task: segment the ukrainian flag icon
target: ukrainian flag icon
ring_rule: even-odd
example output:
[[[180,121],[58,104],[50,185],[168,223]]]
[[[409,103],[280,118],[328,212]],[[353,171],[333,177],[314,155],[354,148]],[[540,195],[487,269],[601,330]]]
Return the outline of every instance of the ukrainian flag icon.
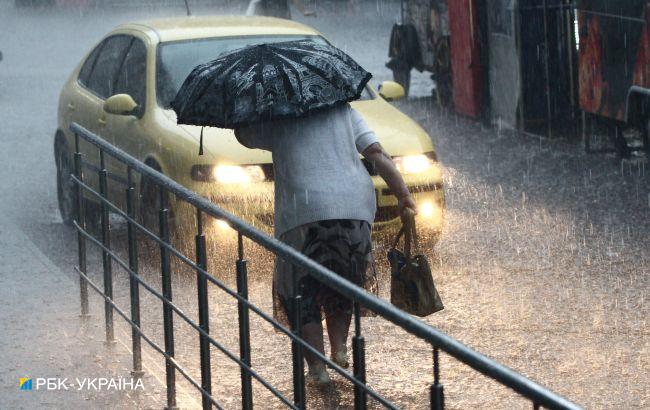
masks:
[[[20,378],[19,380],[19,384],[20,390],[32,390],[32,379],[30,378]]]

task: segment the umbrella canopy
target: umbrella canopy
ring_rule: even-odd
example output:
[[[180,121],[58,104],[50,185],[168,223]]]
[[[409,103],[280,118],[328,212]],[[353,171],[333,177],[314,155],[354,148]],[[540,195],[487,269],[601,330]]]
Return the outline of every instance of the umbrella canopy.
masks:
[[[225,54],[214,60],[196,67],[186,79],[171,105],[176,113],[179,124],[233,128],[274,119],[298,117],[314,110],[330,107],[357,99],[371,76],[350,57],[342,51],[330,45],[314,43],[311,39],[250,46]]]

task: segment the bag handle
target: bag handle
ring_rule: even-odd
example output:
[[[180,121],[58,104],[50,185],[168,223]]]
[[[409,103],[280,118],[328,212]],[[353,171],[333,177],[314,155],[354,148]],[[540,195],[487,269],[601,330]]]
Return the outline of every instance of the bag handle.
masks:
[[[405,241],[404,252],[405,256],[409,261],[411,258],[411,242],[413,241],[415,248],[419,248],[415,220],[414,216],[410,216],[406,218],[406,223],[403,223],[393,242],[392,247],[394,249],[396,248],[400,240],[403,235],[405,236]]]
[[[416,252],[419,248],[418,237],[416,227],[415,216],[411,214],[410,219],[410,224],[412,232],[412,238],[414,246]]]
[[[401,237],[404,233],[404,226],[402,226],[396,235],[396,236],[393,240],[391,245],[391,249],[395,249]]]

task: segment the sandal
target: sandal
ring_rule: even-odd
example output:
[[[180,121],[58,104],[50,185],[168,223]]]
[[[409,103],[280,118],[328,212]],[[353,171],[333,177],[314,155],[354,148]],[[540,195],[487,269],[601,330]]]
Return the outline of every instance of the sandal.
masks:
[[[327,371],[325,368],[321,368],[317,369],[310,369],[307,374],[306,380],[308,383],[312,383],[318,386],[324,386],[330,384],[331,380]]]
[[[346,369],[349,367],[349,363],[347,355],[347,350],[343,349],[345,350],[340,350],[335,353],[331,355],[331,360],[339,366]]]

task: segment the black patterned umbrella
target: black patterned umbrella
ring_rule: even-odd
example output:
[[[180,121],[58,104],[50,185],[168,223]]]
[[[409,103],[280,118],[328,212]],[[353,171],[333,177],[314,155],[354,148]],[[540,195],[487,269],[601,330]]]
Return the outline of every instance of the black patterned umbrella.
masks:
[[[235,128],[258,122],[282,118],[299,117],[311,111],[333,106],[358,99],[371,75],[346,54],[333,46],[314,42],[309,39],[251,46],[225,54],[214,60],[196,67],[185,80],[171,105],[177,115],[177,123],[182,124],[228,128]]]

